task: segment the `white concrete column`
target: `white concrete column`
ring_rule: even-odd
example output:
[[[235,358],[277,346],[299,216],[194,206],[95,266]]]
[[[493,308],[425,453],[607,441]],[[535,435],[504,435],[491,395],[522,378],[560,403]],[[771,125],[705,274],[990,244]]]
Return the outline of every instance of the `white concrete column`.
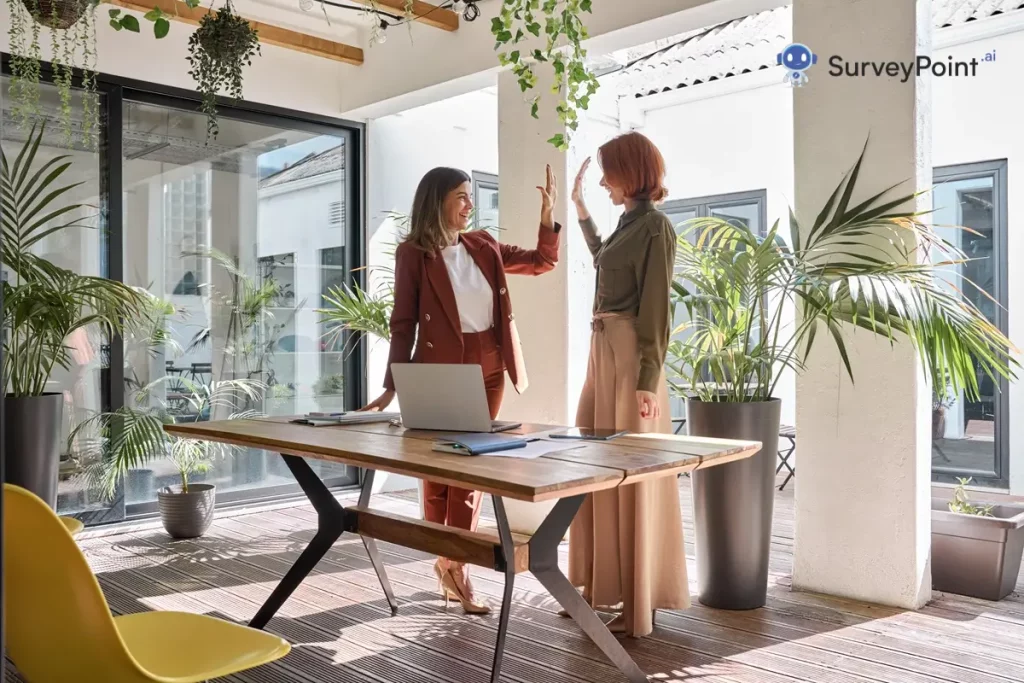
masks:
[[[890,344],[863,331],[845,331],[856,383],[852,386],[831,340],[820,334],[806,371],[797,379],[797,417],[800,464],[796,479],[796,507],[793,588],[908,608],[919,608],[930,599],[930,450],[927,383],[909,343]],[[870,142],[860,177],[855,203],[895,183],[903,182],[898,191],[905,194],[931,186],[928,76],[901,83],[897,77],[830,77],[829,60],[835,54],[847,61],[913,61],[916,54],[930,54],[931,0],[890,0],[886,2],[838,0],[794,0],[794,42],[805,44],[818,54],[818,65],[809,70],[809,84],[794,90],[795,202],[806,231],[832,191],[856,158],[869,132]]]
[[[546,141],[565,130],[555,112],[555,103],[545,82],[538,83],[537,91],[545,93],[539,108],[539,119],[532,118],[514,73],[503,70],[498,79],[499,210],[500,240],[528,248],[535,248],[539,228],[540,194],[536,187],[544,184],[545,165],[550,164],[558,180],[559,195],[554,218],[563,226],[559,265],[554,271],[538,277],[509,276],[509,287],[529,379],[529,388],[519,396],[511,385],[507,386],[501,418],[552,424],[566,424],[576,416],[568,407],[576,399],[568,396],[569,310],[569,292],[570,282],[566,244],[579,230],[568,221],[569,187],[567,155]],[[538,75],[543,82],[543,68]]]

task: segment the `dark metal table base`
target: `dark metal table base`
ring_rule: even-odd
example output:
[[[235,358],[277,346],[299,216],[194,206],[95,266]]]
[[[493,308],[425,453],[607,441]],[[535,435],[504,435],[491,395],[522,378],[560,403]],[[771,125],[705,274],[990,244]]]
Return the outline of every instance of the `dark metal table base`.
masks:
[[[306,578],[344,532],[354,530],[347,527],[344,509],[323,482],[315,473],[304,458],[290,455],[282,455],[286,464],[318,514],[318,527],[315,536],[283,578],[249,624],[253,628],[262,629],[301,583]],[[374,539],[362,537],[363,542],[382,587],[393,615],[397,614],[398,606],[377,549]],[[359,502],[360,507],[369,504],[374,478],[374,471],[365,469]]]
[[[558,567],[558,548],[568,528],[585,499],[585,494],[559,500],[529,541],[529,570],[615,666],[633,683],[647,683],[648,679],[600,618]],[[493,501],[504,560],[505,584],[491,682],[498,683],[508,624],[515,574],[513,559],[514,548],[513,540],[502,499],[494,495]]]
[[[631,683],[647,683],[648,679],[595,612],[561,571],[558,565],[558,548],[568,528],[585,499],[585,494],[559,500],[529,542],[529,569],[580,627]],[[318,515],[318,528],[314,537],[248,625],[254,628],[262,629],[346,530],[357,534],[356,526],[323,482],[313,471],[305,459],[297,456],[281,455]],[[491,679],[492,683],[499,681],[511,609],[515,575],[514,542],[501,497],[492,496],[501,546],[501,556],[495,558],[495,570],[506,574]],[[394,616],[398,607],[374,539],[362,536],[363,542]],[[375,472],[365,470],[358,506],[367,508],[371,495]]]

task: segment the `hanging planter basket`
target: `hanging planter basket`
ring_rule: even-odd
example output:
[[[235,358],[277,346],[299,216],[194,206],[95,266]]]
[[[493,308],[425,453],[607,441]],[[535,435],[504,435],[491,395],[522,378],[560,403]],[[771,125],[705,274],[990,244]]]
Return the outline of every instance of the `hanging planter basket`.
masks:
[[[20,0],[36,22],[51,29],[65,30],[77,24],[95,3],[91,0]]]

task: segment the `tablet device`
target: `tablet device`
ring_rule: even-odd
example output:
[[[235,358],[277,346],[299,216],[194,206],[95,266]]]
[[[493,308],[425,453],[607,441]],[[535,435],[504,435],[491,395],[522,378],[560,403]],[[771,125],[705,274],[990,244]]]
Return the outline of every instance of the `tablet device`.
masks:
[[[563,439],[591,440],[600,441],[607,441],[628,433],[623,430],[612,430],[581,428],[573,428],[568,430],[549,434],[550,438]]]

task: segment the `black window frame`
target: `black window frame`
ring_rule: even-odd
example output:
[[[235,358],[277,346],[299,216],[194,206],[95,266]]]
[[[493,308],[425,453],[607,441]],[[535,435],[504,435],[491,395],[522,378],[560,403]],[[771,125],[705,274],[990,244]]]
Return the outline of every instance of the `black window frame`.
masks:
[[[998,304],[996,308],[996,326],[1005,335],[1009,335],[1009,298],[1008,281],[1009,255],[1007,250],[1008,234],[1008,159],[991,160],[933,167],[932,174],[933,185],[938,186],[944,183],[988,177],[993,177],[993,199],[996,222],[993,232],[993,259],[994,287],[996,291],[992,293]],[[1010,464],[1009,421],[1011,417],[1009,401],[1009,381],[1002,377],[999,382],[999,388],[994,400],[994,470],[967,470],[941,466],[941,462],[937,463],[933,453],[931,473],[933,483],[957,483],[957,477],[972,477],[972,484],[1001,489],[1010,489]]]
[[[101,213],[106,214],[105,253],[101,258],[107,265],[106,278],[122,282],[125,232],[123,211],[122,138],[110,132],[123,130],[123,104],[127,101],[187,111],[200,112],[201,95],[193,90],[102,73],[95,73],[96,91],[102,97],[97,155],[99,167]],[[316,134],[337,136],[346,140],[343,226],[345,232],[345,266],[351,286],[367,286],[364,265],[368,262],[366,232],[366,123],[249,101],[217,97],[218,117],[271,126],[279,126]],[[124,346],[121,337],[114,337],[109,346],[109,367],[102,370],[100,381],[102,410],[115,410],[124,406]],[[367,401],[366,370],[368,343],[364,336],[351,343],[345,366],[346,381],[345,408],[353,411]],[[125,505],[123,483],[110,507],[74,514],[88,526],[152,517],[157,511],[156,502]],[[222,508],[304,497],[298,484],[260,488],[256,496],[248,489],[218,493],[217,507]],[[42,62],[40,74],[40,83],[54,84],[54,70],[50,63]],[[11,55],[0,51],[0,75],[11,77]],[[364,471],[354,467],[357,481],[334,484],[332,488],[356,488],[363,479]],[[84,74],[76,69],[72,81],[73,87],[81,87]]]

